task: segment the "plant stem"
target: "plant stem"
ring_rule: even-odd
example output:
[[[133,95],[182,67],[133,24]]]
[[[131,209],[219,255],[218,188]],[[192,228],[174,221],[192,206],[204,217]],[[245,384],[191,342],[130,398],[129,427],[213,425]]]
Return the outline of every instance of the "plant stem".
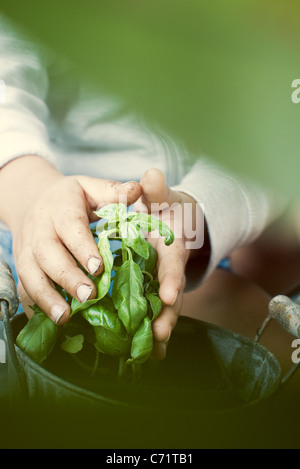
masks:
[[[151,281],[153,280],[153,277],[149,272],[145,271],[141,271],[142,273],[143,274],[147,276],[149,276]]]
[[[87,372],[90,373],[92,369],[92,367],[91,367],[83,362],[83,361],[79,359],[77,355],[73,354],[70,354],[70,355],[75,362],[83,369]]]
[[[98,367],[99,361],[100,352],[96,349],[96,355],[94,365],[92,371],[91,376],[95,376],[94,375]]]
[[[127,251],[129,261],[130,260],[132,260],[132,254],[131,249],[127,246],[125,246],[125,247]]]
[[[75,362],[85,371],[91,375],[97,371],[98,372],[102,374],[109,374],[109,372],[103,368],[97,368],[98,366],[95,368],[95,363],[93,367],[83,362],[78,356],[74,354],[70,354],[70,355]]]
[[[122,261],[123,265],[127,260],[128,258],[128,254],[126,246],[123,245],[123,242],[122,245]]]

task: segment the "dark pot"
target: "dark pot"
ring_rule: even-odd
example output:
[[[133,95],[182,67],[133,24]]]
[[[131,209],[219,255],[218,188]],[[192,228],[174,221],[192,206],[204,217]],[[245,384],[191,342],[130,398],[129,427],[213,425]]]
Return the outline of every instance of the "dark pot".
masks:
[[[21,367],[16,371],[15,360],[9,360],[9,380],[13,406],[30,409],[24,420],[38,419],[35,428],[43,427],[42,432],[63,432],[63,444],[68,446],[133,447],[206,447],[242,445],[252,437],[254,426],[258,437],[257,422],[263,422],[271,400],[280,387],[281,373],[280,365],[274,355],[264,347],[243,336],[217,326],[186,317],[180,317],[169,344],[167,358],[159,363],[145,365],[141,379],[137,382],[120,382],[113,376],[90,376],[76,366],[68,354],[61,352],[54,353],[44,366],[37,365],[14,344],[12,348]],[[25,314],[18,314],[10,321],[13,341],[26,322]]]

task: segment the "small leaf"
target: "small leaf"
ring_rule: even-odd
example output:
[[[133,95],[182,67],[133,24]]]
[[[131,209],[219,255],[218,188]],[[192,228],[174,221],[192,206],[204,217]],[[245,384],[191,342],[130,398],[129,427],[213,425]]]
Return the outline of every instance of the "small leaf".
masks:
[[[22,329],[17,337],[16,342],[17,346],[36,362],[40,364],[50,355],[56,343],[58,326],[35,305],[34,309],[35,313],[33,317],[31,317],[25,327]]]
[[[87,302],[81,303],[77,300],[74,298],[72,298],[71,307],[71,313],[70,317],[73,317],[77,312],[82,311],[92,306],[93,305],[97,304],[98,301],[99,303],[99,298],[85,301]]]
[[[159,285],[160,287],[158,280],[152,280],[145,284],[145,291],[150,293],[154,293],[158,294],[159,290]]]
[[[94,212],[99,218],[104,218],[111,221],[112,220],[116,220],[123,219],[126,217],[127,209],[125,204],[119,204],[115,203],[117,204],[110,204],[106,205],[99,210]]]
[[[149,253],[148,259],[143,258],[136,253],[134,251],[133,255],[133,259],[139,266],[141,270],[142,271],[146,271],[152,275],[153,275],[154,271],[156,267],[158,257],[157,252],[155,248],[151,243],[147,241]]]
[[[81,333],[77,335],[72,337],[66,336],[66,340],[60,345],[63,350],[71,354],[75,354],[82,350],[84,341],[84,337]]]
[[[152,293],[146,292],[145,295],[149,303],[151,312],[152,314],[151,318],[150,318],[152,321],[158,317],[161,312],[163,305],[163,304],[160,298],[154,293]]]
[[[154,216],[142,212],[136,214],[131,220],[131,222],[139,225],[142,230],[149,232],[157,230],[161,236],[165,238],[164,243],[168,245],[172,244],[174,240],[174,234],[170,228],[166,223]]]
[[[113,265],[113,256],[111,251],[109,242],[107,232],[102,232],[99,236],[98,246],[100,254],[102,257],[104,264],[104,270],[100,277],[96,278],[97,288],[98,296],[97,294],[98,300],[102,298],[106,295],[109,290],[111,281],[111,273]]]
[[[131,357],[126,363],[131,365],[136,364],[141,364],[145,362],[150,356],[152,351],[153,345],[153,336],[150,319],[147,317],[145,317],[141,325],[134,336],[132,340],[131,351]]]
[[[124,244],[131,248],[140,256],[145,259],[149,259],[149,244],[144,237],[143,233],[138,225],[135,225],[131,223],[127,223],[123,225],[121,233]]]

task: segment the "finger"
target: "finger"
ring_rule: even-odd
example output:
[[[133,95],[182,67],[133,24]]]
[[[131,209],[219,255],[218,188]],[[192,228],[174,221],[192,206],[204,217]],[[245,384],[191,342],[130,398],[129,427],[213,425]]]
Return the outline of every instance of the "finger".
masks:
[[[173,306],[164,306],[163,310],[157,319],[153,322],[152,327],[154,340],[153,344],[153,348],[151,358],[155,360],[161,360],[165,358],[167,351],[167,347],[173,330],[177,322],[181,310],[183,298],[183,290],[179,294],[175,303]]]
[[[49,230],[41,242],[36,243],[33,241],[32,246],[35,260],[43,272],[56,283],[62,287],[67,293],[82,303],[88,300],[96,297],[96,288],[94,282],[88,277],[84,273],[77,265],[76,261],[66,249],[61,242],[55,235],[55,233],[51,234],[54,236],[49,236]],[[51,252],[51,257],[47,254]]]
[[[170,305],[174,304],[180,291],[184,289],[185,283],[185,268],[188,258],[188,254],[181,239],[175,239],[172,245],[166,247],[162,239],[158,239],[156,246],[158,257],[157,267],[158,269],[158,279],[160,286],[159,295],[164,304]]]
[[[180,193],[174,191],[167,186],[165,182],[165,176],[159,169],[153,168],[146,172],[143,176],[141,180],[141,184],[143,193],[141,199],[142,201],[147,207],[149,211],[151,208],[151,204],[161,204],[166,203],[170,205],[180,202],[181,198]]]
[[[24,292],[22,293],[24,302],[27,308],[29,303],[27,297],[31,299],[33,303],[37,304],[44,313],[51,318],[53,322],[61,325],[68,321],[70,314],[70,308],[68,304],[54,287],[53,283],[41,268],[39,267],[31,253],[24,249],[23,253],[18,260],[17,266],[19,278]]]
[[[142,188],[138,182],[134,181],[123,183],[116,181],[93,178],[86,176],[76,176],[77,180],[81,186],[84,192],[90,208],[92,210],[91,215],[91,221],[97,220],[98,218],[93,212],[110,203],[124,203],[128,206],[132,204],[141,196]]]
[[[49,259],[43,259],[45,252],[45,237],[44,233],[47,233],[47,239],[49,246],[47,251],[50,252],[49,248],[54,248],[56,253],[60,249],[61,257],[61,268],[67,272],[70,267],[70,257],[67,257],[67,252],[62,250],[58,243],[54,242],[58,236],[62,243],[68,250],[91,275],[100,275],[104,269],[103,261],[89,226],[89,221],[84,201],[80,196],[73,194],[72,205],[64,204],[56,210],[55,216],[52,215],[52,221],[55,231],[54,233],[50,220],[45,220],[39,224],[39,230],[35,232],[33,247],[39,257],[38,262],[44,265],[47,260],[51,262],[51,256],[45,256]],[[72,211],[68,208],[72,206]],[[74,271],[73,267],[70,271]],[[50,278],[55,278],[50,275]]]
[[[168,343],[171,333],[175,326],[181,310],[183,294],[185,283],[185,268],[187,255],[180,240],[175,240],[174,245],[167,247],[162,244],[160,239],[157,248],[159,256],[158,259],[158,278],[160,283],[159,296],[165,305],[160,315],[153,323],[154,346],[153,347],[152,358],[159,360],[165,358]]]

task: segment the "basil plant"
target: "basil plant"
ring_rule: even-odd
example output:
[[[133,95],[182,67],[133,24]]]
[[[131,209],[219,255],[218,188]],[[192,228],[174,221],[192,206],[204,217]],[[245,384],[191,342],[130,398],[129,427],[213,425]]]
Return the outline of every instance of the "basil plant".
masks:
[[[104,263],[103,273],[96,277],[89,275],[97,287],[97,298],[81,303],[74,298],[70,298],[67,293],[58,286],[57,288],[71,306],[71,319],[63,326],[56,326],[35,304],[34,315],[20,332],[15,343],[35,361],[41,365],[57,346],[74,357],[88,344],[94,348],[96,357],[93,372],[95,372],[102,355],[119,358],[119,374],[123,375],[128,367],[135,368],[148,360],[153,348],[152,322],[160,314],[163,305],[159,297],[159,282],[154,278],[157,260],[157,252],[153,245],[143,235],[156,229],[164,239],[165,245],[170,245],[174,239],[173,233],[166,223],[153,216],[143,213],[128,212],[125,204],[109,204],[94,213],[103,221],[92,230]],[[117,244],[117,248],[113,250],[113,244]],[[111,243],[117,239],[118,243]]]

